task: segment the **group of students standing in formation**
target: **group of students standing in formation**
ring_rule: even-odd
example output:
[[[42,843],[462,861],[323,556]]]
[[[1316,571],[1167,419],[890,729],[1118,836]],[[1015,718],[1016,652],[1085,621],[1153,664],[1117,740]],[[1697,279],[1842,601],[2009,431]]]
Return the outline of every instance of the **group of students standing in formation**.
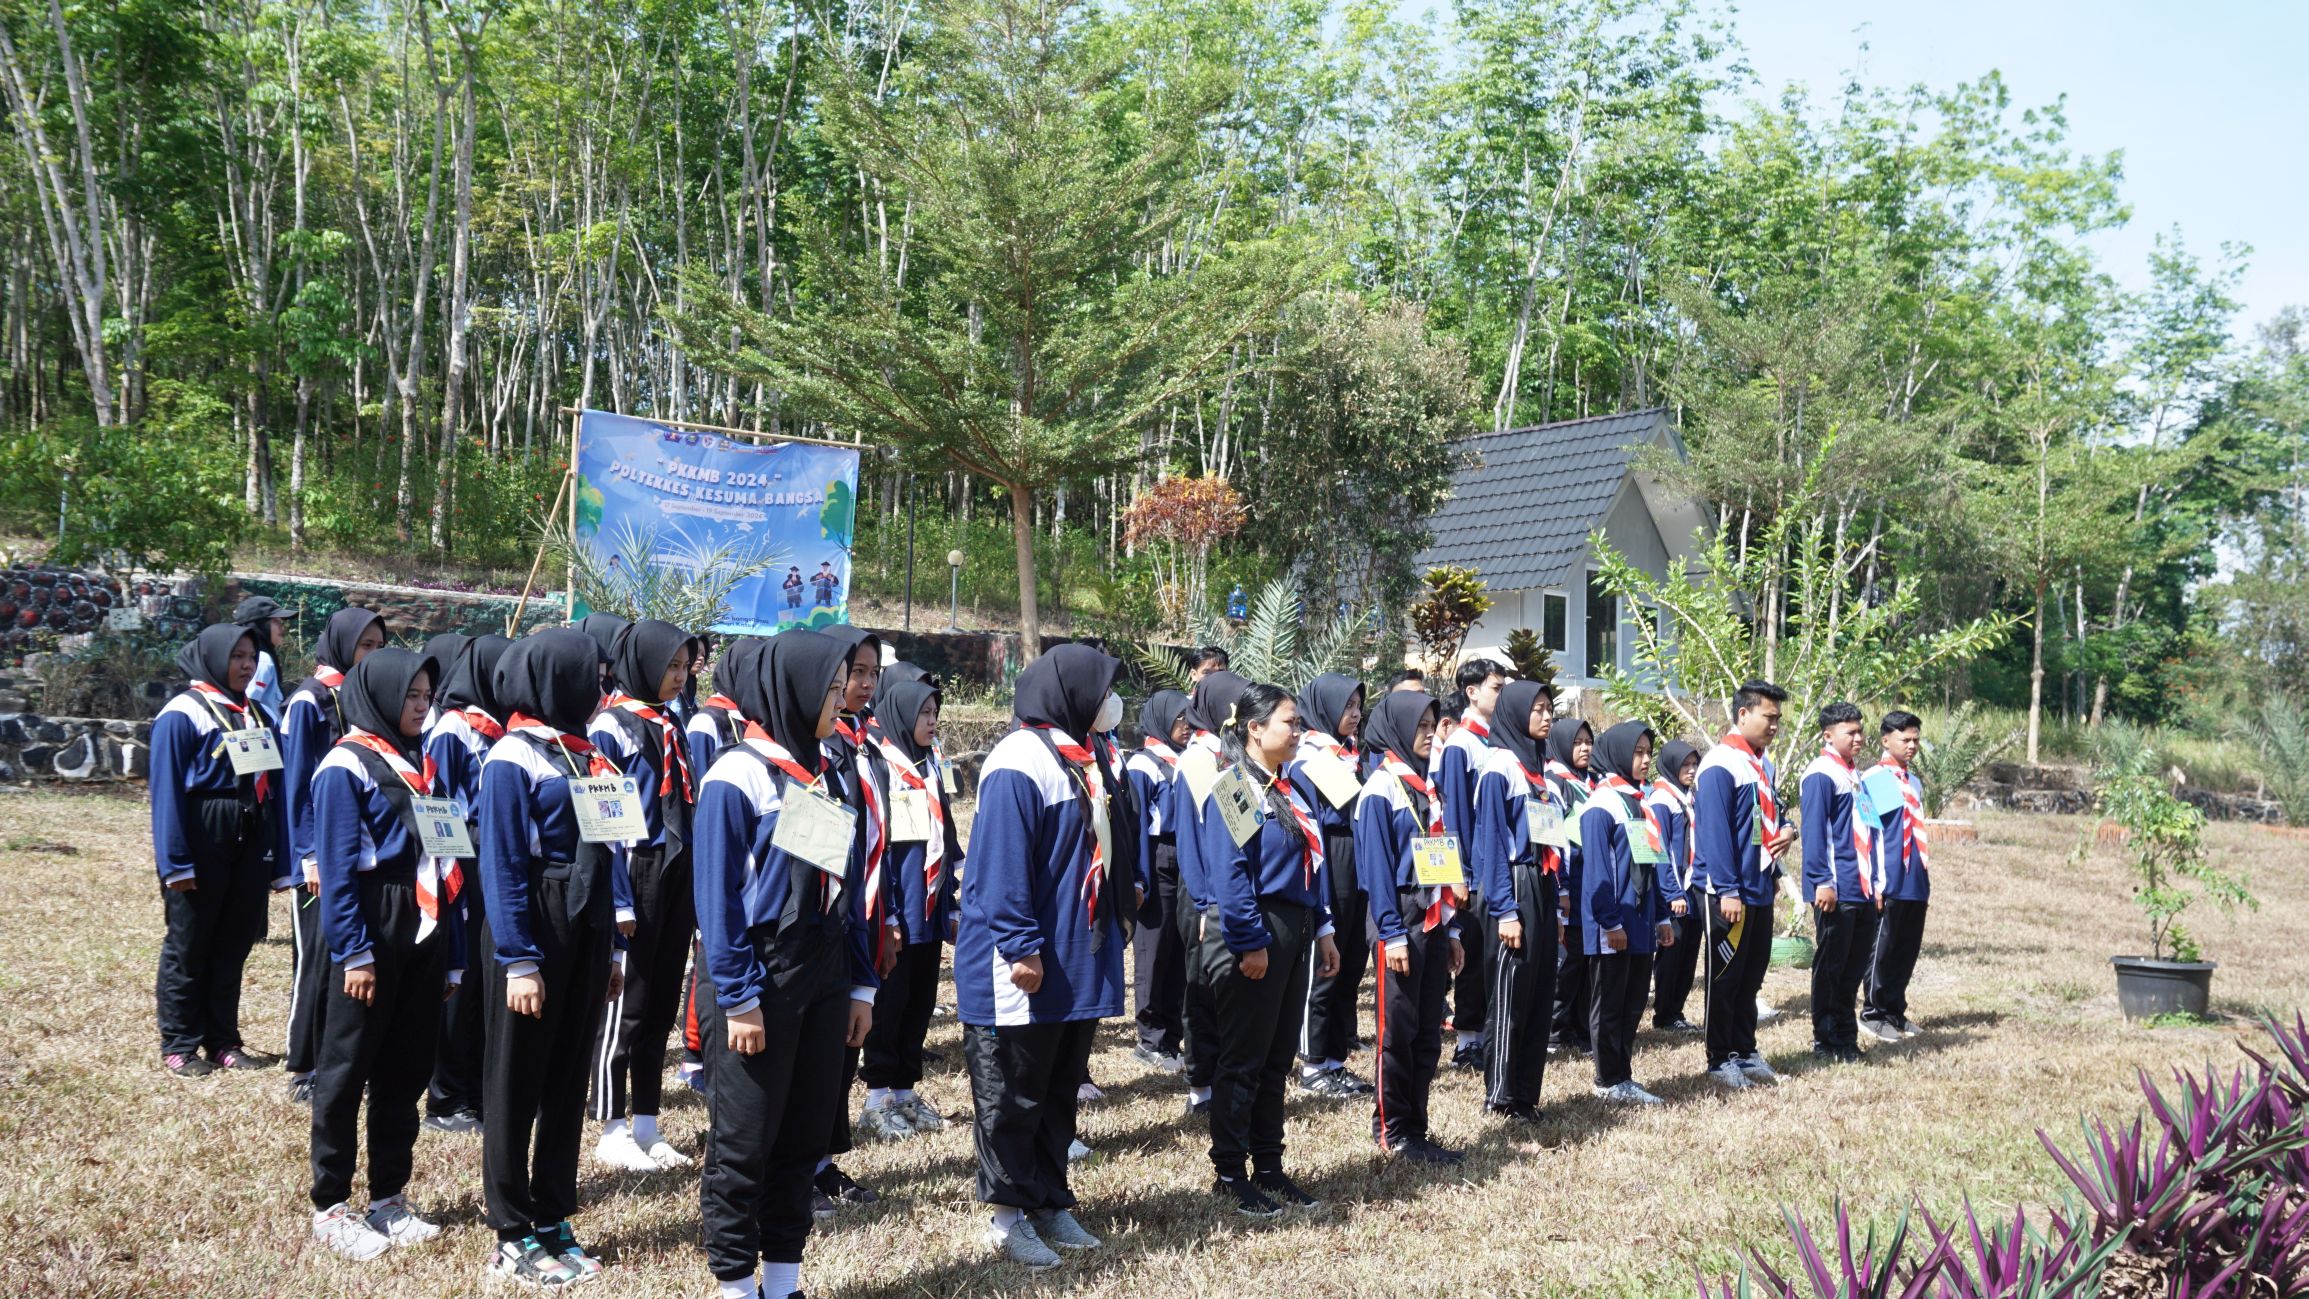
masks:
[[[1914,715],[1881,719],[1882,762],[1862,772],[1860,711],[1841,703],[1822,712],[1822,754],[1802,776],[1799,828],[1782,824],[1766,751],[1785,692],[1752,682],[1733,700],[1734,730],[1704,753],[1629,722],[1603,732],[1556,714],[1550,689],[1481,659],[1460,669],[1448,712],[1410,672],[1368,702],[1361,681],[1329,673],[1293,691],[1233,675],[1219,650],[1194,655],[1191,692],[1155,691],[1126,744],[1116,659],[1084,644],[1055,647],[1018,676],[1012,727],[982,760],[967,862],[938,727],[940,684],[854,627],[723,642],[700,700],[708,640],[666,623],[600,616],[520,638],[437,636],[420,653],[392,647],[376,613],[340,610],[319,636],[314,674],[283,696],[278,679],[282,610],[256,597],[185,646],[178,663],[190,680],[152,731],[152,823],[167,924],[156,987],[163,1062],[181,1076],[286,1065],[295,1097],[311,1104],[313,1236],[355,1260],[439,1234],[404,1195],[419,1127],[480,1132],[493,1276],[551,1288],[600,1273],[571,1226],[589,1097],[600,1163],[636,1171],[689,1165],[657,1125],[672,1032],[684,1035],[679,1074],[708,1097],[700,1206],[707,1263],[724,1299],[795,1296],[812,1221],[879,1197],[840,1171],[854,1082],[868,1089],[858,1128],[889,1138],[946,1126],[916,1091],[949,943],[988,1246],[1037,1269],[1100,1243],[1076,1217],[1067,1174],[1098,1021],[1124,1014],[1125,952],[1133,957],[1139,1060],[1185,1077],[1188,1111],[1207,1118],[1215,1194],[1253,1218],[1317,1204],[1285,1169],[1285,1093],[1373,1100],[1373,1140],[1389,1155],[1442,1165],[1462,1157],[1431,1138],[1427,1103],[1448,1024],[1493,1113],[1533,1123],[1550,1053],[1592,1052],[1597,1096],[1657,1104],[1629,1072],[1635,1029],[1656,983],[1655,1024],[1674,1031],[1704,963],[1708,1074],[1728,1089],[1774,1081],[1754,1038],[1783,851],[1797,844],[1820,944],[1812,979],[1816,1052],[1856,1059],[1859,1031],[1900,1039],[1928,894]],[[277,891],[294,891],[296,942],[288,1058],[249,1050],[238,1028],[242,970]],[[1376,1082],[1351,1074],[1365,971],[1376,966]],[[367,1208],[350,1207],[366,1110]]]

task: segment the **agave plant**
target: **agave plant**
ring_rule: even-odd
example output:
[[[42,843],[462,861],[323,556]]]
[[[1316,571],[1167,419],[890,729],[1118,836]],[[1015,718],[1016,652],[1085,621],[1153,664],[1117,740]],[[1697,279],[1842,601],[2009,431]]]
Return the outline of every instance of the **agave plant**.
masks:
[[[634,619],[657,618],[685,628],[707,628],[726,622],[731,611],[730,594],[741,584],[786,561],[783,551],[768,542],[747,548],[734,540],[706,544],[677,531],[669,542],[655,523],[639,527],[630,520],[621,522],[607,549],[591,545],[571,545],[565,524],[552,532],[550,549],[571,566],[576,597],[590,609]]]
[[[1249,615],[1239,626],[1205,612],[1196,618],[1193,629],[1197,645],[1215,645],[1228,651],[1231,671],[1251,681],[1275,683],[1295,690],[1322,673],[1333,671],[1356,673],[1362,665],[1368,619],[1346,610],[1308,634],[1302,601],[1286,579],[1266,583],[1250,606]],[[1132,656],[1154,686],[1185,690],[1189,688],[1185,649],[1165,644],[1145,642],[1132,645]]]

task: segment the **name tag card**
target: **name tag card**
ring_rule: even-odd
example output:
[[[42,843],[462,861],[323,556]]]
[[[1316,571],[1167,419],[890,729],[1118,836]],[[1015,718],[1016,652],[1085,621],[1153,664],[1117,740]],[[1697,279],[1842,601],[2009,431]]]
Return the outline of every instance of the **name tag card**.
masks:
[[[282,769],[284,764],[274,735],[268,727],[254,727],[247,729],[222,732],[221,746],[236,776],[249,776]]]
[[[648,833],[635,781],[628,776],[605,776],[569,779],[568,785],[581,840],[590,843],[629,843],[646,838]]]
[[[838,879],[846,875],[851,849],[855,840],[857,812],[845,805],[811,789],[789,786],[773,835],[772,845],[780,851],[797,858]]]
[[[1337,755],[1327,751],[1303,748],[1299,759],[1301,767],[1326,802],[1339,809],[1346,809],[1359,794],[1361,786],[1351,765]]]
[[[893,842],[927,842],[932,836],[934,828],[927,789],[897,788],[891,791],[890,816],[890,836]]]
[[[1423,887],[1464,887],[1465,879],[1461,862],[1459,842],[1456,836],[1419,836],[1412,841],[1412,855],[1417,883]]]
[[[1258,833],[1265,818],[1259,795],[1239,770],[1234,770],[1217,779],[1212,791],[1212,801],[1224,821],[1230,837],[1238,848],[1246,844]]]
[[[1566,830],[1566,825],[1557,808],[1550,802],[1527,798],[1527,837],[1533,844],[1562,850],[1571,846]]]
[[[1194,749],[1182,757],[1178,768],[1180,776],[1186,780],[1192,798],[1198,805],[1209,796],[1219,774],[1216,756],[1204,749]]]
[[[951,765],[940,763],[940,773],[943,792],[950,798],[958,793],[958,780],[955,769]]]
[[[1647,836],[1631,822],[1629,830],[1631,857],[1636,864],[1655,865],[1665,862],[1668,858],[1664,850],[1655,850],[1649,846]]]
[[[463,811],[455,799],[412,796],[412,806],[424,853],[438,857],[473,858],[477,855]]]

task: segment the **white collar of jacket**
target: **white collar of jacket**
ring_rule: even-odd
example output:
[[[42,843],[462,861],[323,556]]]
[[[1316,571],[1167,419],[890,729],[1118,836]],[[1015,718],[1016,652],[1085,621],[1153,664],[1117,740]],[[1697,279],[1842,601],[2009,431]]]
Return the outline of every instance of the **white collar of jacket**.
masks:
[[[1823,751],[1806,767],[1800,779],[1806,781],[1817,775],[1825,776],[1830,779],[1838,793],[1845,796],[1851,796],[1856,788],[1858,776],[1854,768],[1831,753]]]

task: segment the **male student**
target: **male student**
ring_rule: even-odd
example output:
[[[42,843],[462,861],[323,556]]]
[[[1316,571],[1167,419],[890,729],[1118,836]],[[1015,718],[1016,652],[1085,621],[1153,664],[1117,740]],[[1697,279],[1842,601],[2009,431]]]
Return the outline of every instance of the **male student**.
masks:
[[[1892,1041],[1921,1032],[1907,1015],[1908,988],[1920,947],[1930,895],[1927,837],[1922,800],[1922,782],[1910,767],[1921,746],[1921,720],[1913,713],[1893,709],[1880,722],[1882,758],[1862,779],[1871,814],[1877,817],[1879,856],[1883,869],[1882,910],[1874,962],[1867,981],[1862,1026],[1881,1040]]]
[[[1778,732],[1787,691],[1770,683],[1753,680],[1742,685],[1733,698],[1734,727],[1704,758],[1694,796],[1696,872],[1708,894],[1708,940],[1716,974],[1709,990],[1705,1040],[1709,1075],[1732,1090],[1778,1079],[1755,1047],[1756,1001],[1768,963],[1779,870],[1774,858],[1798,839],[1796,827],[1783,824],[1772,765],[1762,756]]]
[[[1456,674],[1459,725],[1436,742],[1430,774],[1441,804],[1446,833],[1458,839],[1463,867],[1474,840],[1474,808],[1477,780],[1490,748],[1490,720],[1501,689],[1509,678],[1508,668],[1494,660],[1479,657],[1461,665]],[[1451,1062],[1457,1068],[1483,1068],[1484,1030],[1488,1007],[1482,899],[1472,897],[1457,914],[1465,960],[1454,981],[1453,1022],[1458,1038]]]
[[[1230,670],[1231,658],[1226,649],[1216,646],[1202,646],[1189,652],[1185,658],[1188,684],[1187,693],[1191,695],[1195,686],[1212,673]]]
[[[1855,759],[1864,738],[1861,709],[1847,701],[1824,706],[1820,714],[1822,750],[1799,781],[1803,896],[1814,912],[1816,947],[1811,984],[1815,1055],[1826,1061],[1848,1063],[1860,1060],[1855,1003],[1861,982],[1873,958],[1882,895],[1871,820],[1865,814]]]

